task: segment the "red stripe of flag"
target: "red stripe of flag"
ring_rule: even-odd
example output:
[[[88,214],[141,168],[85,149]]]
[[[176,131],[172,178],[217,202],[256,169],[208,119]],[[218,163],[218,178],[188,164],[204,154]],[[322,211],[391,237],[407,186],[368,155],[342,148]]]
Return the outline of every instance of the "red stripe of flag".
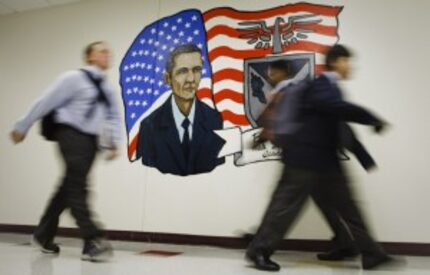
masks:
[[[341,11],[343,7],[339,6],[333,6],[331,7],[327,6],[304,3],[300,3],[296,4],[291,4],[262,11],[256,12],[248,12],[240,11],[230,8],[216,8],[208,11],[203,14],[204,21],[207,21],[215,17],[220,16],[224,16],[239,20],[257,20],[264,19],[270,17],[285,15],[286,13],[303,12],[314,13],[326,16],[337,16]]]
[[[218,58],[218,57],[225,56],[238,59],[257,58],[264,57],[272,53],[272,48],[265,49],[261,49],[255,50],[256,49],[248,50],[236,50],[226,46],[221,46],[214,49],[209,52],[209,57],[212,62]],[[283,52],[296,51],[307,51],[320,53],[325,55],[330,46],[325,45],[313,42],[305,41],[300,41],[295,44],[291,44],[286,47],[284,47]]]
[[[221,112],[221,115],[224,121],[228,121],[234,124],[235,125],[241,126],[245,126],[249,125],[249,123],[245,115],[238,115],[228,110],[225,110]]]
[[[242,39],[238,36],[242,35],[247,33],[243,31],[238,31],[237,29],[230,27],[226,25],[216,25],[216,26],[212,28],[207,31],[207,39],[209,40],[217,36],[218,35],[225,35],[234,38]],[[304,28],[312,30],[316,33],[319,34],[329,36],[337,36],[337,27],[333,26],[327,26],[315,24],[308,24],[306,25],[294,26],[291,30],[293,31],[297,29]],[[249,39],[247,38],[241,38],[244,39]]]
[[[203,89],[199,89],[197,93],[197,97],[200,99],[207,98],[212,99],[212,90],[209,88],[201,88]]]
[[[129,159],[132,159],[133,158],[133,154],[136,152],[138,140],[139,134],[137,134],[132,140],[129,144],[128,151],[128,155]]]
[[[228,89],[224,89],[219,91],[218,91],[214,94],[213,99],[215,103],[216,104],[217,104],[226,99],[229,99],[234,102],[239,104],[243,104],[244,102],[243,93],[236,91],[235,91]],[[212,100],[212,94],[210,93],[204,92],[206,93],[199,93],[198,96],[199,99],[208,99]]]
[[[243,93],[238,92],[233,90],[227,89],[222,89],[224,90],[217,91],[214,96],[214,100],[216,104],[217,104],[225,99],[229,99],[237,103],[242,104],[244,103],[244,100]]]
[[[220,70],[213,74],[213,83],[215,83],[219,81],[228,80],[226,79],[233,80],[239,82],[243,82],[243,76],[244,78],[243,72],[238,70],[232,69],[222,69],[224,70]]]
[[[263,57],[267,55],[272,53],[272,49],[261,49],[257,50],[253,49],[247,50],[236,50],[226,46],[221,46],[211,50],[209,53],[209,59],[213,62],[216,58],[224,56],[240,59],[254,58]]]

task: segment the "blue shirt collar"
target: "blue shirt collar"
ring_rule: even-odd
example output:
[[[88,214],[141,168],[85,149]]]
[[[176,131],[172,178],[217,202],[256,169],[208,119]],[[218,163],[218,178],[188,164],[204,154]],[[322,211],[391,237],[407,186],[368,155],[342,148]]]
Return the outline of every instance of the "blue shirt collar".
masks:
[[[93,77],[101,79],[105,77],[105,73],[99,67],[95,65],[87,65],[89,66],[85,66],[84,69],[90,71],[93,76]]]

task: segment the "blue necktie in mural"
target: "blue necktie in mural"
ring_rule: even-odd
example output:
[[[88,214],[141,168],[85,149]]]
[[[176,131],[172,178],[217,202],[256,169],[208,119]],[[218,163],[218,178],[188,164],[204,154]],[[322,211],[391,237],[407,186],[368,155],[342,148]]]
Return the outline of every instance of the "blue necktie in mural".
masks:
[[[182,140],[182,144],[181,144],[185,159],[188,160],[189,156],[190,138],[189,132],[190,120],[187,118],[185,118],[182,123],[181,125],[184,130],[183,138]]]

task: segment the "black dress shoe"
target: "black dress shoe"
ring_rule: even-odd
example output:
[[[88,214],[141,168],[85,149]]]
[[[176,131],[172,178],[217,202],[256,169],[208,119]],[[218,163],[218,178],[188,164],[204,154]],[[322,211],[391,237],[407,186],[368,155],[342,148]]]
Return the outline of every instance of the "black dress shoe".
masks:
[[[394,259],[388,255],[382,254],[383,255],[373,256],[363,256],[362,259],[362,266],[364,270],[366,270],[375,269],[383,266],[388,265],[394,262]]]
[[[48,254],[58,254],[60,251],[60,247],[56,244],[51,241],[43,241],[38,238],[35,236],[33,236],[31,243],[39,248],[41,252]]]
[[[113,255],[113,251],[112,247],[109,242],[104,239],[93,239],[95,240],[91,240],[85,241],[81,259],[85,261],[98,262],[105,262],[109,260]]]
[[[336,249],[323,253],[321,253],[317,254],[317,258],[322,261],[340,261],[345,259],[346,258],[353,258],[358,256],[359,254],[358,250],[352,249]]]
[[[264,271],[279,271],[280,269],[280,265],[275,262],[273,262],[270,258],[263,255],[264,254],[257,253],[255,254],[247,252],[246,257],[248,260],[254,263],[256,269]]]

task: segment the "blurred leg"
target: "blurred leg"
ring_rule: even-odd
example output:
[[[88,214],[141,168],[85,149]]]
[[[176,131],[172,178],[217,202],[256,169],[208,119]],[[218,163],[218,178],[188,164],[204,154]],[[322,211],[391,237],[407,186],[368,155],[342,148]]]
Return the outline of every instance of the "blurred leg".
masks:
[[[342,171],[341,171],[323,175],[322,182],[321,194],[326,201],[331,201],[333,206],[347,225],[356,243],[356,244],[363,256],[370,255],[385,255],[385,253],[378,243],[376,243],[371,236],[362,216],[360,210],[353,199],[354,198],[347,179]]]
[[[82,236],[85,240],[101,237],[103,233],[92,220],[87,200],[88,194],[87,178],[95,158],[97,148],[95,137],[83,134],[69,127],[65,127],[58,133],[59,139],[60,151],[65,161],[66,167],[66,173],[63,185],[67,207],[71,209],[71,213],[80,229]]]
[[[338,250],[349,249],[354,250],[355,246],[354,241],[345,222],[341,218],[335,207],[334,207],[330,201],[326,201],[324,196],[321,195],[320,192],[321,185],[317,185],[312,195],[314,201],[328,223],[331,229],[334,234],[333,240],[333,249]]]
[[[315,183],[314,178],[311,173],[301,170],[285,168],[283,174],[273,195],[262,222],[258,231],[248,248],[248,253],[251,254],[261,253],[267,257],[271,255],[292,225],[310,194]]]

